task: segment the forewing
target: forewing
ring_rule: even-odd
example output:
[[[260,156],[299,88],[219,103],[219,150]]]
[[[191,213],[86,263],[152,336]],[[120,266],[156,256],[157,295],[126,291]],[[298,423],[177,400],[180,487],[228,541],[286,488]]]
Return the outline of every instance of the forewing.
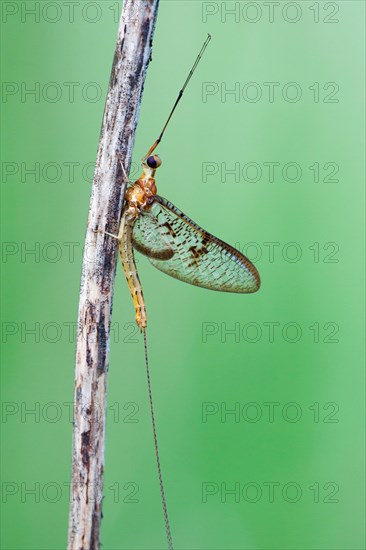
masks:
[[[156,268],[169,275],[184,282],[213,290],[240,293],[250,293],[258,290],[260,283],[259,275],[253,264],[242,254],[237,250],[206,231],[199,226],[167,200],[156,195],[150,212],[142,212],[135,224],[133,235],[134,246],[143,253],[148,256],[150,261]]]

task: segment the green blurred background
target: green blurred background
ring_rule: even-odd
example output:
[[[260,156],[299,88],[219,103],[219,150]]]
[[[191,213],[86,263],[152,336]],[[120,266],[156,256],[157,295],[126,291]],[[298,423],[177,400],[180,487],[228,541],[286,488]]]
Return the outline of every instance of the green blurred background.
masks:
[[[158,134],[185,77],[208,31],[213,39],[159,149],[164,164],[158,173],[158,190],[203,227],[247,253],[255,262],[263,279],[260,293],[248,296],[211,293],[166,277],[140,256],[138,263],[148,309],[150,358],[163,469],[175,547],[185,549],[364,549],[364,380],[363,376],[364,230],[364,2],[211,2],[162,0],[135,143],[136,164]],[[120,2],[75,2],[73,10],[66,2],[2,2],[3,127],[2,132],[2,312],[2,548],[7,549],[62,549],[66,545],[70,472],[75,336],[82,253],[92,174],[117,30]],[[134,312],[122,269],[117,267],[110,362],[102,537],[103,549],[158,549],[166,547],[148,404],[142,340],[134,326]]]

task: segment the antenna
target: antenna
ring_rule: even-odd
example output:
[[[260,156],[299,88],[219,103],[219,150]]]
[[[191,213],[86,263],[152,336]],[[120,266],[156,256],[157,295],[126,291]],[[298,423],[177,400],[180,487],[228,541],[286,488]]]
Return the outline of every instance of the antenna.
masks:
[[[170,120],[180,100],[183,95],[184,91],[188,84],[206,48],[208,44],[211,39],[211,35],[209,33],[189,73],[184,83],[182,88],[179,93],[174,105],[166,122],[158,138],[149,150],[143,159],[142,158],[143,162],[151,155],[160,142],[164,134]]]

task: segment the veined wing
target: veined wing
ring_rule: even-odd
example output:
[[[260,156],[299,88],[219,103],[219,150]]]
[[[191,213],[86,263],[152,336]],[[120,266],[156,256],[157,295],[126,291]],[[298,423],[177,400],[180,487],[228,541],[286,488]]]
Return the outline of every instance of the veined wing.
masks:
[[[133,233],[133,243],[136,249],[149,257],[150,262],[159,270],[177,279],[193,285],[219,291],[239,293],[251,293],[257,291],[260,285],[259,275],[253,264],[242,254],[237,250],[203,229],[171,203],[162,197],[156,195],[150,210],[142,212],[135,222]]]
[[[159,212],[153,205],[151,210],[142,212],[135,222],[132,237],[134,247],[141,253],[152,259],[166,260],[172,258],[176,250],[171,245],[168,237],[169,233],[167,229],[158,219]]]

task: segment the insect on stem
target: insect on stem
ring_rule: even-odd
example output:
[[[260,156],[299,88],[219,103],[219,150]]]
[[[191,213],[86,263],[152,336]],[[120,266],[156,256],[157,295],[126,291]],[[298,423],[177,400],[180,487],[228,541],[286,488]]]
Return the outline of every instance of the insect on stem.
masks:
[[[166,532],[169,550],[173,549],[172,537],[164,488],[158,444],[149,366],[146,330],[147,317],[142,288],[134,256],[134,249],[148,257],[153,266],[170,276],[190,284],[213,290],[237,293],[254,293],[260,288],[260,279],[257,269],[242,253],[202,228],[166,199],[157,194],[155,174],[162,161],[158,155],[150,156],[161,140],[172,116],[211,38],[208,35],[180,91],[168,118],[158,138],[142,161],[143,172],[139,179],[127,190],[119,230],[119,246],[122,264],[135,309],[136,321],[144,336],[145,359],[154,442],[157,467]],[[120,160],[123,174],[127,180],[127,175]]]
[[[156,148],[162,139],[163,136],[171,118],[180,100],[183,95],[184,91],[188,84],[208,44],[211,39],[211,35],[209,33],[194,63],[184,83],[182,88],[179,92],[178,96],[171,111],[167,120],[158,138],[155,142],[151,147],[143,159],[143,163],[149,157]]]

